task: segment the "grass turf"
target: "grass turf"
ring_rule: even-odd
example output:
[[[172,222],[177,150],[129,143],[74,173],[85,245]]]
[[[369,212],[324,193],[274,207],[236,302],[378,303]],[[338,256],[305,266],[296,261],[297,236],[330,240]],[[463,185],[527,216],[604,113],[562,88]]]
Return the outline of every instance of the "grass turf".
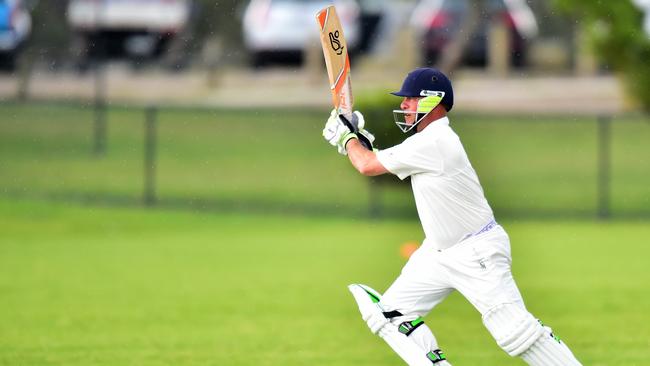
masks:
[[[0,365],[322,365],[396,365],[401,363],[382,342],[367,331],[345,286],[352,282],[363,282],[384,291],[404,263],[397,253],[400,242],[421,239],[419,224],[409,221],[376,221],[233,214],[204,214],[132,208],[93,207],[0,199]],[[648,350],[650,342],[650,289],[647,264],[650,227],[644,221],[503,221],[513,243],[514,273],[531,311],[550,325],[562,336],[586,365],[647,365],[650,361]],[[426,317],[453,363],[460,365],[523,365],[500,351],[481,324],[480,317],[463,298],[455,293]]]

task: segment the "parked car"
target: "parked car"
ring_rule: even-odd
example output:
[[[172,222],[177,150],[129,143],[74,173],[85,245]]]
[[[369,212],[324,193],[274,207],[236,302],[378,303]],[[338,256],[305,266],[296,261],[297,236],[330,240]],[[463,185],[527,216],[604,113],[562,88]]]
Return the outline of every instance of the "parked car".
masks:
[[[15,61],[21,49],[31,32],[31,17],[23,2],[19,0],[0,0],[0,68],[6,70],[12,71],[15,67]]]
[[[286,61],[301,62],[307,47],[318,44],[318,28],[315,16],[318,11],[330,5],[334,4],[342,24],[349,49],[353,51],[358,45],[360,32],[360,18],[359,8],[356,2],[351,0],[337,0],[333,1],[315,0],[251,0],[244,12],[243,25],[244,44],[250,55],[254,66],[261,66],[274,61]]]
[[[361,53],[371,52],[380,35],[382,27],[382,22],[389,7],[387,0],[358,0],[360,8],[360,37],[358,47],[358,51]]]
[[[160,56],[165,50],[174,37],[185,29],[190,18],[192,6],[190,0],[70,0],[67,11],[67,19],[75,35],[74,49],[79,63],[83,66],[90,58],[101,57],[118,57],[125,56],[139,58]]]
[[[525,65],[528,45],[538,32],[537,23],[532,11],[524,0],[488,0],[484,2],[486,8],[484,13],[480,14],[478,26],[470,38],[462,57],[462,62],[467,65],[482,66],[487,64],[488,37],[490,21],[496,19],[504,22],[510,34],[510,61],[513,66],[520,67]],[[448,43],[461,31],[461,26],[470,9],[470,0],[424,0],[419,3],[414,12],[413,22],[419,29],[423,47],[423,61],[430,65],[436,64]]]

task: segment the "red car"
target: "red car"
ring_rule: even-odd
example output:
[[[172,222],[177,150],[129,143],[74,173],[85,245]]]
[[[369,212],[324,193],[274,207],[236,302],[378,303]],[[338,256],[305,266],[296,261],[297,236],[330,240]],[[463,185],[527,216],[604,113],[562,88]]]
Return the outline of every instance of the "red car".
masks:
[[[487,65],[488,36],[490,20],[495,19],[503,21],[510,33],[510,54],[511,64],[516,67],[524,66],[526,62],[526,52],[529,41],[537,35],[537,23],[531,10],[524,0],[486,0],[484,4],[485,9],[481,9],[478,26],[470,38],[462,56],[462,64],[474,66],[483,66]],[[469,12],[471,4],[468,0],[423,0],[418,5],[413,14],[413,22],[420,32],[423,49],[422,57],[425,64],[434,65],[439,59],[443,51],[453,38],[457,36],[461,30],[462,23]]]

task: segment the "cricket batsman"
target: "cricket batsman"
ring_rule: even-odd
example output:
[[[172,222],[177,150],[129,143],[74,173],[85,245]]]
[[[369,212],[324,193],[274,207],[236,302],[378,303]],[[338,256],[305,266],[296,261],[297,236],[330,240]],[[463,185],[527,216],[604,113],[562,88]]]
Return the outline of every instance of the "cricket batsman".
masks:
[[[547,326],[528,312],[511,272],[511,253],[508,235],[495,219],[476,174],[457,135],[450,126],[448,115],[454,104],[454,93],[449,79],[440,71],[430,68],[418,68],[407,75],[400,90],[392,94],[403,98],[399,110],[394,110],[395,122],[404,133],[413,132],[402,143],[384,150],[366,149],[362,143],[373,142],[374,138],[364,127],[364,118],[357,110],[351,122],[333,111],[323,131],[324,138],[342,154],[347,156],[354,167],[363,175],[374,176],[391,173],[402,179],[409,177],[425,238],[420,248],[414,252],[398,277],[383,295],[367,286],[355,283],[349,287],[370,330],[379,336],[410,366],[451,365],[439,347],[434,335],[421,319],[456,289],[481,313],[484,325],[502,349],[511,356],[517,356],[532,366],[572,366],[580,364],[565,343]]]

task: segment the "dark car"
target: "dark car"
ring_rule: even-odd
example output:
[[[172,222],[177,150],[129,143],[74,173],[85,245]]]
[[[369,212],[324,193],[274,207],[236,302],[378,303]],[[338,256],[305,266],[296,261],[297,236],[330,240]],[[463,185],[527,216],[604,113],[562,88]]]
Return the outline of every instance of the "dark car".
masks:
[[[520,67],[525,65],[527,49],[530,40],[537,35],[537,24],[533,13],[525,2],[520,0],[486,0],[479,14],[478,21],[475,31],[471,34],[462,56],[462,63],[471,66],[486,66],[488,57],[488,38],[490,21],[502,21],[508,30],[510,37],[510,61],[512,66]],[[470,0],[424,0],[419,3],[415,10],[413,17],[414,24],[419,28],[423,49],[423,61],[429,65],[436,64],[445,48],[461,31],[462,24],[470,11]]]

